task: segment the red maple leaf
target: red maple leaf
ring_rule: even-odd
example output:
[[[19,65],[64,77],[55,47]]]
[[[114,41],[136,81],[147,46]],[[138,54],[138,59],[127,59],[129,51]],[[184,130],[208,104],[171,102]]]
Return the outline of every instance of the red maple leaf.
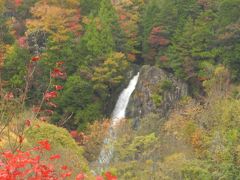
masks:
[[[55,85],[55,89],[58,91],[63,89],[63,86],[59,85]]]
[[[32,56],[32,61],[35,62],[39,61],[40,59],[40,57],[38,56],[34,56],[33,58]]]
[[[74,138],[78,136],[78,132],[76,131],[72,131],[71,130],[70,135]]]
[[[117,177],[112,175],[110,172],[106,172],[105,175],[107,179],[108,180],[117,180]]]
[[[68,177],[72,175],[72,172],[69,171],[69,172],[62,174],[61,177],[64,178]]]
[[[65,165],[60,168],[63,170],[67,170],[69,168]]]
[[[82,173],[81,173],[77,175],[76,180],[84,180],[85,179],[85,175]]]
[[[105,179],[101,176],[96,176],[96,180],[103,180]]]
[[[57,92],[56,91],[53,91],[45,93],[44,97],[47,101],[48,100],[52,98],[56,98],[57,96]]]
[[[51,160],[60,159],[61,156],[58,154],[54,155],[52,155],[49,159]]]
[[[54,68],[53,72],[51,73],[51,77],[54,78],[60,77],[64,75],[64,73],[59,69],[58,68]]]
[[[44,150],[50,151],[51,150],[51,146],[48,141],[49,140],[41,140],[43,141],[39,141],[38,144],[40,144],[41,148],[46,149]]]

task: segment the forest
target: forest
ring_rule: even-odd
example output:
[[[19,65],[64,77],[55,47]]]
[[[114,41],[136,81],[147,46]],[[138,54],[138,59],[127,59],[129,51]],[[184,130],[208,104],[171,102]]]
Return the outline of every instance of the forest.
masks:
[[[87,180],[229,180],[240,180],[240,0],[0,0],[0,180],[60,180],[64,179]],[[118,106],[122,94],[131,89],[132,90],[123,101],[126,107]],[[114,113],[120,113],[119,122],[115,124]],[[109,161],[104,164],[101,158],[106,156]]]

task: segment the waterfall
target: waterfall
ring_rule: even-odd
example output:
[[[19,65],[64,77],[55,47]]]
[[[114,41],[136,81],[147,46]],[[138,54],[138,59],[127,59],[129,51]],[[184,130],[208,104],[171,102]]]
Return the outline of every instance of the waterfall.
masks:
[[[135,89],[136,86],[138,81],[139,75],[139,73],[133,77],[130,82],[127,88],[124,89],[121,93],[118,99],[112,114],[111,121],[111,125],[109,130],[109,134],[107,138],[105,138],[103,147],[102,148],[98,159],[98,163],[101,171],[104,167],[108,166],[112,158],[114,149],[112,142],[116,139],[116,133],[115,133],[117,125],[121,120],[125,118],[126,111],[131,95]]]

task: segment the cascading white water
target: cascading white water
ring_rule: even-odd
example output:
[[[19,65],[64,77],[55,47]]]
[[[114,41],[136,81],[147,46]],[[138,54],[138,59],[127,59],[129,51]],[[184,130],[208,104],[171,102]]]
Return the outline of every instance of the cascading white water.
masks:
[[[100,153],[98,161],[99,165],[101,169],[107,166],[110,162],[112,158],[113,154],[114,148],[112,143],[116,137],[115,134],[116,129],[116,125],[123,119],[125,118],[127,106],[128,106],[129,100],[137,84],[139,76],[139,73],[133,77],[130,82],[127,88],[122,91],[120,95],[113,111],[111,121],[112,121],[111,124],[109,131],[109,136],[104,140],[104,144]]]

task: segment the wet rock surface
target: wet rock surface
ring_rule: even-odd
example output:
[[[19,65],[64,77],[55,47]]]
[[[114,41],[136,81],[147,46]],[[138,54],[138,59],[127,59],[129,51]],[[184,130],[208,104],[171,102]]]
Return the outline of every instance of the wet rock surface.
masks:
[[[176,78],[171,74],[166,72],[158,67],[145,65],[140,70],[140,75],[138,83],[134,92],[131,97],[127,110],[127,117],[133,119],[134,126],[138,126],[140,119],[149,114],[150,113],[154,113],[158,114],[160,118],[166,116],[171,109],[174,105],[180,98],[188,95],[188,87],[186,83]]]

